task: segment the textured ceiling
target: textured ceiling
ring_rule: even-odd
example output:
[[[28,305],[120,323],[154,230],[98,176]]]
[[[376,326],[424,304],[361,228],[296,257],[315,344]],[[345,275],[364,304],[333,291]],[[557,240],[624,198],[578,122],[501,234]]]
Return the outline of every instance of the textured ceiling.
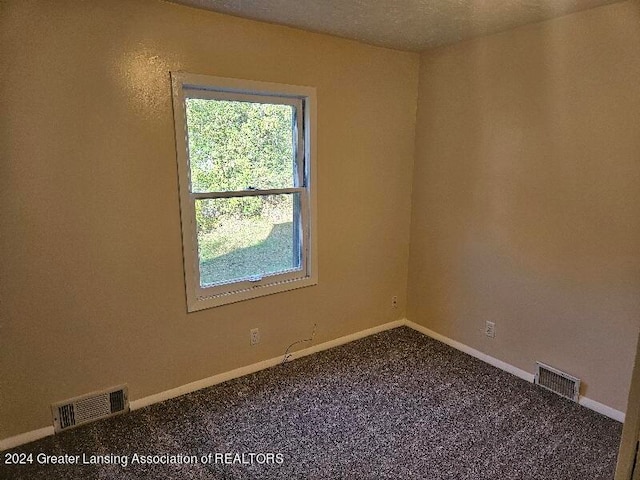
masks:
[[[247,18],[345,37],[376,45],[397,49],[419,51],[467,39],[510,29],[523,24],[532,23],[607,4],[615,3],[620,0],[168,0],[177,3]]]

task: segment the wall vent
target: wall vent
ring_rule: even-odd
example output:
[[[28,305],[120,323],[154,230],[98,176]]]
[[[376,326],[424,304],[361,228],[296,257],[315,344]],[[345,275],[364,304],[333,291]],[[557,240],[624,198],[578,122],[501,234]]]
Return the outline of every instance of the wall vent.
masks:
[[[68,429],[93,421],[129,411],[128,390],[127,385],[122,385],[99,392],[92,393],[53,404],[51,405],[55,433]]]
[[[546,389],[556,393],[577,403],[579,398],[580,379],[540,362],[536,362],[537,368],[535,378],[535,383]]]

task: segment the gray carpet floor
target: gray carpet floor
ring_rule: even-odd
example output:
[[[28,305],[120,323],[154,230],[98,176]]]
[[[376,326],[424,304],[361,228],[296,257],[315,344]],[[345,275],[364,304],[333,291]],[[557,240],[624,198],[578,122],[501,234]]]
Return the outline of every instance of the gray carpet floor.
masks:
[[[32,465],[9,467],[0,461],[0,478],[16,480],[97,479],[460,479],[612,480],[621,432],[621,424],[501,371],[404,326],[124,415],[39,440],[10,452],[34,454]],[[115,463],[99,465],[38,465],[36,455],[80,455],[79,460],[95,458],[110,459]],[[182,456],[195,456],[195,461],[187,464]],[[126,468],[116,457],[128,459]]]

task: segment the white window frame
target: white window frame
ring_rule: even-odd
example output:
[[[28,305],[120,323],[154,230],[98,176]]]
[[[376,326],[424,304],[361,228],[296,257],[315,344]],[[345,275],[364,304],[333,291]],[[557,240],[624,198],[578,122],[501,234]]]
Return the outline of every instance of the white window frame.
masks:
[[[179,72],[171,72],[172,93],[178,173],[184,268],[187,310],[191,312],[276,293],[318,284],[316,225],[316,190],[315,185],[316,89],[311,87],[245,80]],[[297,140],[296,163],[297,171],[292,188],[266,190],[247,190],[240,192],[217,192],[195,193],[191,189],[185,98],[240,100],[289,105],[296,109]],[[200,286],[200,277],[195,202],[199,199],[259,196],[284,193],[299,194],[300,203],[301,233],[301,268],[241,281],[204,287]]]

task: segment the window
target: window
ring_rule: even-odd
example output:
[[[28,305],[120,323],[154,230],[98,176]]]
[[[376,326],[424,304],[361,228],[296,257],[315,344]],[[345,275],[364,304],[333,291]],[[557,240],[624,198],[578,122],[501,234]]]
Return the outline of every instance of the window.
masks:
[[[315,200],[313,184],[315,89],[311,88],[172,72],[172,81],[178,167],[184,264],[188,312],[316,284],[317,270],[314,228]]]

